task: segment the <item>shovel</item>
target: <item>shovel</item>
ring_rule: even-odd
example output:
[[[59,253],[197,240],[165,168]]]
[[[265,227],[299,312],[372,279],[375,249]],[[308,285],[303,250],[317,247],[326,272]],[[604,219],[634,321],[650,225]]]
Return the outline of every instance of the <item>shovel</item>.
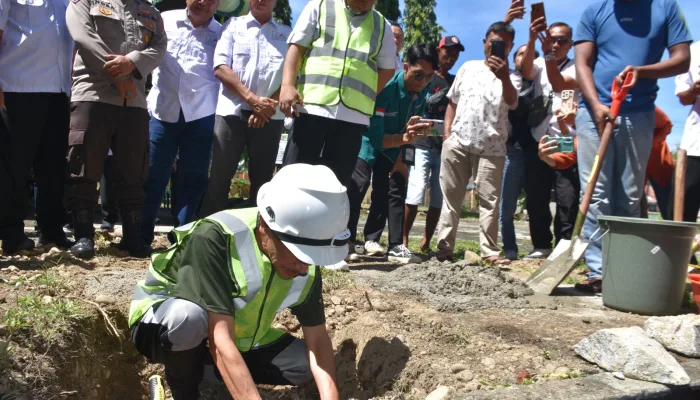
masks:
[[[550,295],[553,291],[571,272],[578,264],[589,244],[581,236],[582,227],[589,208],[597,181],[608,146],[611,139],[614,126],[612,121],[608,121],[601,137],[599,146],[578,212],[571,240],[561,240],[551,254],[533,274],[525,281],[535,292]],[[612,91],[612,104],[610,108],[610,113],[615,119],[618,115],[621,105],[630,89],[625,87],[632,82],[633,75],[629,72],[626,77],[622,88],[614,80]]]

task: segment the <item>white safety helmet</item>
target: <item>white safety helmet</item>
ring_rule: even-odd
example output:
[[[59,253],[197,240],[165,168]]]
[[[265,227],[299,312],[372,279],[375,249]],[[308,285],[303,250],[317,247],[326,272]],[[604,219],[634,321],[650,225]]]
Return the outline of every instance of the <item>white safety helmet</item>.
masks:
[[[345,188],[338,180],[333,172],[327,166],[314,166],[307,164],[292,164],[281,169],[271,180],[260,188],[257,198],[258,209],[264,221],[291,252],[301,261],[308,264],[323,266],[332,265],[341,261],[347,256],[350,233],[347,227],[349,216],[349,202]]]

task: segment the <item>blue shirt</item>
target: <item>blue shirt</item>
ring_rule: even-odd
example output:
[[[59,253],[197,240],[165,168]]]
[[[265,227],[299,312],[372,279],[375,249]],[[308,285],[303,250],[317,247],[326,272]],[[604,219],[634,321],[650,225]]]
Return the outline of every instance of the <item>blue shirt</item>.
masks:
[[[595,42],[597,49],[593,70],[593,76],[600,101],[606,105],[611,105],[611,90],[614,78],[628,66],[641,66],[654,64],[660,61],[665,49],[686,42],[692,42],[692,38],[681,9],[675,0],[602,0],[594,3],[585,10],[574,36],[575,43],[590,41]],[[657,79],[639,79],[635,87],[631,90],[622,106],[622,112],[638,112],[653,111],[658,88]],[[586,106],[586,100],[582,99],[582,105]]]

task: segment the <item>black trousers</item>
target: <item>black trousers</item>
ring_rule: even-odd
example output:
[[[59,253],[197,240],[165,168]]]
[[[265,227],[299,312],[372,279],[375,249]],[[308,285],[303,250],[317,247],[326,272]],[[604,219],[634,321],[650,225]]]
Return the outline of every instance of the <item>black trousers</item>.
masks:
[[[96,185],[101,179],[109,150],[113,152],[112,162],[114,181],[114,200],[121,212],[140,211],[143,207],[144,194],[143,187],[148,173],[150,144],[149,143],[149,115],[147,110],[135,107],[119,106],[97,102],[73,102],[70,107],[70,122],[69,147],[67,155],[69,176],[66,191],[66,202],[71,211],[84,210],[93,210],[97,205],[97,194]]]
[[[407,186],[405,177],[397,171],[390,176],[389,175],[395,163],[382,154],[378,154],[374,164],[373,172],[371,202],[369,214],[364,229],[365,240],[379,242],[387,220],[389,225],[389,248],[403,243],[402,236],[405,216],[404,212]]]
[[[4,92],[7,112],[2,115],[0,123],[0,189],[0,239],[15,238],[24,234],[24,220],[28,212],[27,179],[30,169],[33,168],[37,190],[36,205],[37,223],[42,233],[49,235],[62,234],[62,226],[65,222],[64,194],[66,170],[65,156],[68,143],[69,121],[69,97],[63,93],[20,93]]]
[[[579,204],[580,183],[576,166],[563,170],[555,170],[539,159],[536,147],[530,146],[525,150],[526,168],[526,185],[527,207],[530,231],[533,247],[537,249],[551,249],[553,237],[557,243],[562,239],[571,239]],[[554,222],[554,236],[550,228],[553,218],[549,207],[552,187],[555,191],[556,211]]]
[[[116,224],[119,218],[119,214],[117,206],[114,200],[115,193],[114,192],[114,176],[112,156],[108,156],[104,166],[103,176],[100,181],[100,204],[102,219],[103,222],[107,222],[112,224]]]
[[[683,216],[683,221],[690,222],[696,222],[698,213],[700,210],[700,157],[694,156],[688,156],[686,175],[684,211]],[[674,209],[675,177],[675,173],[669,190],[671,194],[668,206],[668,217],[673,218]]]
[[[305,163],[315,165],[325,165],[333,171],[338,179],[344,186],[348,187],[350,183],[362,142],[362,135],[368,126],[302,113],[295,118],[284,160],[284,165],[299,163]]]
[[[357,231],[361,210],[361,206],[371,182],[372,172],[372,167],[363,159],[358,157],[351,181],[347,189],[350,206],[350,214],[348,224],[348,228],[351,234],[350,240],[354,242],[356,239]]]

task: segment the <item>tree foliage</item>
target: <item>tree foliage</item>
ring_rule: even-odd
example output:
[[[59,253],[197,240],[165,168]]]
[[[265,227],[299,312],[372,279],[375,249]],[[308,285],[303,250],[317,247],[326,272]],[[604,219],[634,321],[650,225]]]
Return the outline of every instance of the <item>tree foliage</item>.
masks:
[[[404,48],[422,42],[436,45],[439,41],[444,30],[442,26],[437,23],[437,18],[435,12],[437,4],[436,0],[405,0],[405,13],[402,20],[404,26],[405,38]]]
[[[273,11],[273,18],[277,21],[285,25],[291,26],[292,20],[292,11],[288,0],[278,0],[278,1]]]
[[[376,10],[383,14],[386,19],[396,21],[401,17],[401,13],[399,7],[399,0],[378,0],[375,6]]]

